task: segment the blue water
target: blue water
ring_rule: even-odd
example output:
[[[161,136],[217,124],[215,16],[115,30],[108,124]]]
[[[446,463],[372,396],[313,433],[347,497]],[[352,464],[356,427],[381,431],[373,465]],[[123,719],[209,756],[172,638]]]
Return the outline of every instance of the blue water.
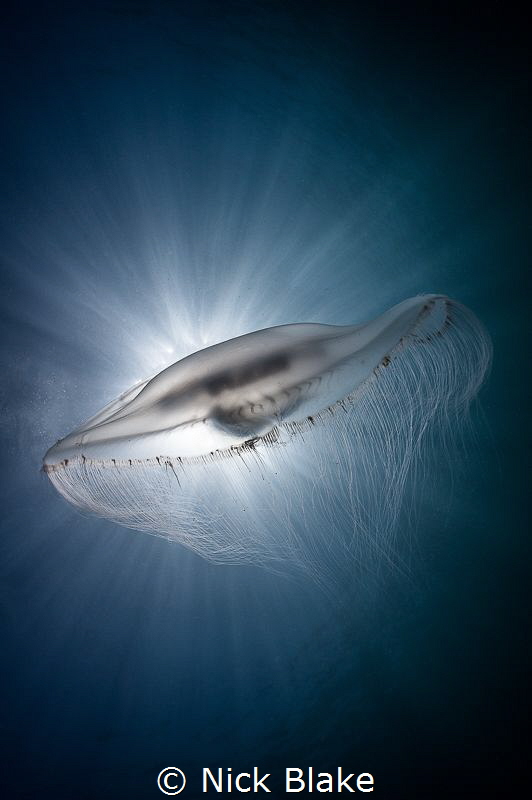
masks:
[[[382,6],[347,10],[340,4],[114,2],[82,8],[59,4],[13,12],[4,25],[0,300],[2,479],[1,581],[2,759],[8,798],[160,798],[155,777],[164,766],[180,766],[190,778],[184,797],[199,796],[201,766],[271,771],[273,796],[282,797],[283,770],[292,766],[374,773],[377,797],[475,796],[482,787],[486,798],[520,761],[518,729],[526,691],[527,562],[526,443],[531,440],[524,405],[527,390],[525,192],[527,181],[524,53],[516,28],[486,10],[472,19]],[[199,348],[266,325],[304,321],[346,324],[364,320],[404,298],[423,291],[443,292],[467,304],[485,322],[494,342],[494,365],[461,452],[419,489],[415,530],[403,520],[398,536],[408,572],[387,569],[375,581],[354,570],[353,583],[326,598],[310,583],[288,580],[254,567],[215,567],[176,545],[81,515],[59,498],[39,470],[43,453],[52,443],[137,380]]]

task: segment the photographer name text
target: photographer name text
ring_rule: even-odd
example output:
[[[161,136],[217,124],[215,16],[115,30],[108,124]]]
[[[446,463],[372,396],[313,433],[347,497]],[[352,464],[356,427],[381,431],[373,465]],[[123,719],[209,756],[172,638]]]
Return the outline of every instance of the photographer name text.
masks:
[[[284,792],[289,793],[315,792],[322,793],[360,792],[367,793],[374,791],[374,777],[370,772],[354,773],[339,767],[331,772],[322,772],[313,767],[304,768],[291,767],[284,769]],[[230,767],[209,768],[203,767],[201,777],[203,793],[256,793],[260,792],[273,793],[269,783],[278,785],[272,773],[262,771],[256,766],[247,771],[239,772]],[[158,786],[163,793],[170,795],[178,794],[185,788],[186,780],[184,773],[177,768],[166,768],[158,775]]]

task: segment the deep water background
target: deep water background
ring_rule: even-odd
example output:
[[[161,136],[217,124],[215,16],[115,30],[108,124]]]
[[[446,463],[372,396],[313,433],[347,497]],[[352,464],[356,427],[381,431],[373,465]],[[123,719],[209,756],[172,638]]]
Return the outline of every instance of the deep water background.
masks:
[[[527,322],[529,254],[525,241],[529,171],[525,50],[518,19],[490,4],[469,12],[376,4],[119,2],[24,5],[7,15],[2,26],[1,270],[0,281],[2,483],[1,608],[2,769],[7,798],[143,798],[161,796],[154,783],[160,768],[179,765],[190,777],[184,797],[198,796],[201,766],[263,769],[281,778],[286,766],[373,772],[378,797],[493,796],[502,784],[511,793],[520,768],[529,650],[527,646],[529,559],[527,474],[529,442]],[[359,574],[332,599],[309,586],[250,567],[216,567],[167,542],[82,516],[62,501],[39,471],[43,453],[53,442],[134,382],[198,348],[267,325],[298,321],[359,322],[406,297],[424,291],[445,292],[473,308],[494,338],[494,365],[466,438],[467,454],[457,453],[419,489],[415,531],[403,524],[398,536],[410,572],[384,571],[377,581]]]

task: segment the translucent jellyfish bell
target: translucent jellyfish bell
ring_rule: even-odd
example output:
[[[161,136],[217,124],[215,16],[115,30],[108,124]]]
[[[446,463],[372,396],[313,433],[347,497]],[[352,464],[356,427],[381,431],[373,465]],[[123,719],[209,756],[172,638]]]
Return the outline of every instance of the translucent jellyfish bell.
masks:
[[[174,539],[215,561],[308,561],[308,544],[316,539],[316,527],[327,525],[327,537],[340,530],[341,550],[357,551],[357,536],[375,541],[389,536],[396,520],[406,477],[430,422],[437,418],[444,422],[465,411],[478,390],[490,365],[491,349],[489,337],[471,312],[442,295],[425,295],[406,300],[366,324],[341,327],[318,324],[284,325],[250,333],[194,353],[130,390],[56,444],[45,454],[44,469],[57,489],[69,502],[125,525]],[[305,522],[310,502],[313,507],[313,521]]]

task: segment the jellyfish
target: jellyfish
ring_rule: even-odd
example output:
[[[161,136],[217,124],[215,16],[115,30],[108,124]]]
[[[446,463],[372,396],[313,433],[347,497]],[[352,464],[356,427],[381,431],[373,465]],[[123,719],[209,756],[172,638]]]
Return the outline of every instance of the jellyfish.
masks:
[[[485,379],[492,356],[489,336],[471,310],[443,295],[427,294],[405,300],[367,323],[348,326],[302,323],[282,325],[248,333],[193,353],[129,390],[48,450],[42,467],[59,493],[74,505],[125,526],[174,540],[216,563],[293,564],[316,574],[328,557],[343,566],[369,552],[389,560],[406,485],[426,461],[423,448],[433,440],[434,432],[456,430]]]

